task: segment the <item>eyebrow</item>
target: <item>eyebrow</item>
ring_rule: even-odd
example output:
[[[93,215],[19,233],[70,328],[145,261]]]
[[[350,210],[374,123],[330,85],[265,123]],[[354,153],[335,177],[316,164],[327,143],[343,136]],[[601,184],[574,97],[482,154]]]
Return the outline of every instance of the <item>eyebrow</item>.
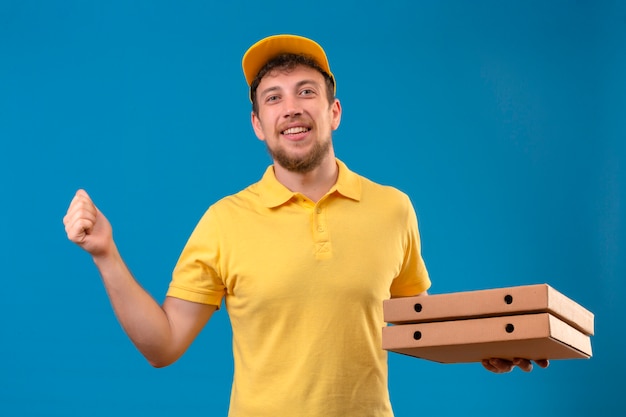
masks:
[[[263,97],[267,95],[267,94],[275,91],[279,91],[281,89],[277,86],[273,86],[265,89],[260,92],[259,97]]]
[[[319,88],[320,84],[314,80],[306,79],[298,82],[296,85],[298,88],[303,86],[304,85],[311,84]]]
[[[320,84],[314,80],[310,79],[305,79],[296,83],[296,88],[300,88],[304,85],[310,84],[317,87],[320,87]],[[280,91],[282,88],[278,86],[272,86],[265,89],[260,92],[259,97],[264,97],[268,94],[273,92]]]

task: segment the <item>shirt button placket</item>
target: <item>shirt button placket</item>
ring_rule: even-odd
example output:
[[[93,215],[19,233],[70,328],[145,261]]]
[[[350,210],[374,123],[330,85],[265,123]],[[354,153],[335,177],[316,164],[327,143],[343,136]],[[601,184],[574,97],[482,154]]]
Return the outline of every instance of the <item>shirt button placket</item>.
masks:
[[[331,256],[331,250],[329,238],[328,227],[326,220],[326,215],[325,211],[322,206],[317,205],[315,208],[313,214],[314,221],[315,239],[316,253],[318,257],[322,258],[326,258]]]
[[[315,209],[315,219],[316,229],[318,233],[322,233],[324,232],[326,228],[325,221],[322,208],[318,205]],[[318,240],[319,240],[323,237],[322,236],[318,236]]]

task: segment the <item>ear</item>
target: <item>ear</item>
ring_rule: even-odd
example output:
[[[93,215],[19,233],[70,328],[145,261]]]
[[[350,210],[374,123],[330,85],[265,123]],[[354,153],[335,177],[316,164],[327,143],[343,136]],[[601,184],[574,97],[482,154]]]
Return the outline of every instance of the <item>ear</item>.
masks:
[[[265,136],[263,132],[262,125],[260,120],[256,113],[253,110],[251,113],[251,123],[255,133],[258,139],[263,141],[265,140]]]
[[[331,112],[331,126],[332,130],[336,130],[339,127],[341,119],[342,110],[341,105],[338,99],[335,99],[333,103],[332,102],[330,110]]]

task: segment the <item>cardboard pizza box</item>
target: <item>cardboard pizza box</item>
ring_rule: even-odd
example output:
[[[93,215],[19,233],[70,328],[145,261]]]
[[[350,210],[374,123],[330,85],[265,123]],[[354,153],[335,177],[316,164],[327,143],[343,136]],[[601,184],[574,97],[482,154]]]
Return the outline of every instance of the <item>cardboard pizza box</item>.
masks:
[[[390,299],[383,302],[384,321],[393,324],[430,322],[436,321],[453,320],[464,318],[477,318],[545,312],[549,313],[559,318],[587,335],[594,335],[594,315],[582,306],[546,284],[537,284],[504,288],[461,292]]]
[[[508,316],[396,325],[390,325],[383,328],[382,341],[383,349],[398,353],[443,363],[479,362],[484,359],[495,358],[509,359],[522,358],[534,360],[545,359],[566,359],[589,358],[592,354],[590,337],[551,314],[547,313],[535,313]]]

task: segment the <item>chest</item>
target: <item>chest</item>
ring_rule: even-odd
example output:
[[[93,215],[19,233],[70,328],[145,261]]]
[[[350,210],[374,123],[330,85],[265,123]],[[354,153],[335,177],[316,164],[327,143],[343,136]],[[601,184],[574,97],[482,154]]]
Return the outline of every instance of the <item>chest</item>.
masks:
[[[358,204],[347,204],[343,206],[281,207],[281,211],[272,210],[249,213],[226,232],[224,248],[237,248],[222,254],[222,269],[227,291],[227,303],[245,304],[248,311],[286,304],[297,304],[302,307],[313,307],[330,299],[342,299],[364,304],[377,303],[388,297],[391,283],[400,270],[405,253],[403,230],[400,223],[389,217],[372,215],[372,211],[364,212]]]

